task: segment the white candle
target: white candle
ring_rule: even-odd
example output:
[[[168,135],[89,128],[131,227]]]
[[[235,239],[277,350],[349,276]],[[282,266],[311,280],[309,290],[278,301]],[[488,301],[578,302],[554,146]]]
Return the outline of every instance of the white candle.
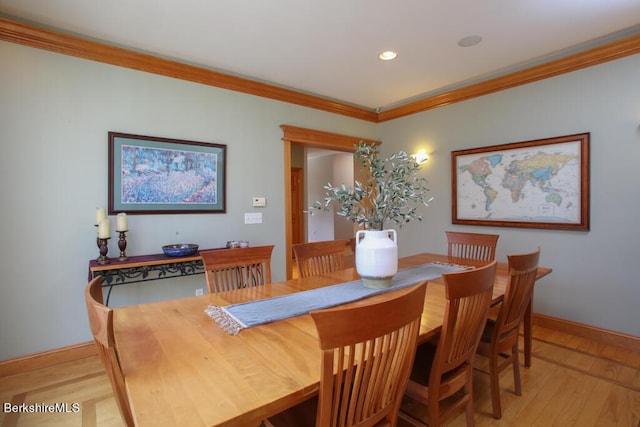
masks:
[[[101,221],[102,220],[106,218],[107,218],[106,211],[106,209],[104,208],[96,208],[95,215],[95,225],[99,225]]]
[[[128,229],[128,224],[127,217],[126,213],[119,213],[116,218],[116,231],[118,232],[127,231]]]
[[[110,238],[110,223],[108,218],[103,218],[98,225],[98,237],[102,239],[105,239]]]

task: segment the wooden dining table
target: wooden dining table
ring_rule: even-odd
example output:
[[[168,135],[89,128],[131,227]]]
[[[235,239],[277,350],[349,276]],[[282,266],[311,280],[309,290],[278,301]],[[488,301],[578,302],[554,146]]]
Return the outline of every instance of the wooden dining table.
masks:
[[[320,377],[320,353],[315,327],[309,315],[298,316],[241,330],[238,335],[229,335],[204,312],[210,304],[221,306],[293,293],[358,279],[353,267],[321,276],[296,279],[255,287],[194,297],[116,308],[114,314],[116,344],[125,379],[126,387],[136,425],[145,426],[179,425],[200,426],[258,426],[262,420],[306,400],[318,392]],[[441,278],[428,282],[420,331],[420,343],[437,337],[441,329],[445,306],[445,292],[443,282]],[[467,261],[453,260],[444,255],[424,253],[399,259],[399,269],[432,262],[474,264]],[[493,293],[493,303],[498,304],[503,297],[508,279],[507,263],[499,263]],[[390,297],[394,291],[347,304],[355,305]],[[539,267],[538,278],[548,275],[552,269]]]

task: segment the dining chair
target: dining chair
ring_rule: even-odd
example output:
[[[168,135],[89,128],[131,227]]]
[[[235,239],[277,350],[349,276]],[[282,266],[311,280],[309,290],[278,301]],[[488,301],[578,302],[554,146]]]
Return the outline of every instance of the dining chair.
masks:
[[[296,260],[298,272],[300,278],[319,275],[343,269],[345,268],[345,250],[348,242],[345,240],[334,240],[330,241],[325,241],[302,243],[293,245],[293,249]]]
[[[447,237],[448,247],[448,256],[455,258],[491,261],[495,259],[496,248],[499,235],[491,234],[472,233],[445,231]]]
[[[438,426],[456,414],[459,409],[465,408],[467,426],[474,426],[474,414],[472,385],[473,371],[473,361],[487,317],[491,302],[496,269],[496,260],[485,266],[469,270],[443,274],[446,302],[443,324],[437,343],[429,342],[418,346],[406,394],[410,399],[427,407],[428,427]],[[401,408],[400,417],[416,425],[423,426],[427,425],[413,413],[410,402]]]
[[[320,386],[318,396],[268,419],[264,424],[275,427],[288,426],[353,426],[396,425],[399,409],[414,358],[426,290],[426,280],[414,286],[396,291],[392,297],[376,302],[319,310],[310,312],[318,333],[321,361]]]
[[[133,418],[124,382],[124,377],[115,345],[114,327],[113,318],[113,309],[106,307],[103,303],[102,284],[103,280],[102,276],[98,276],[90,281],[85,289],[85,299],[90,327],[97,347],[98,353],[103,364],[112,387],[122,418],[127,426],[134,426]]]
[[[508,255],[509,280],[506,287],[505,294],[496,319],[488,319],[478,347],[478,354],[489,358],[489,369],[493,417],[499,420],[502,416],[500,398],[499,376],[502,371],[510,366],[513,368],[515,395],[521,395],[521,385],[518,350],[519,330],[528,306],[531,300],[539,262],[540,248],[531,253],[515,255]]]
[[[201,251],[200,255],[203,260],[207,285],[209,293],[213,293],[267,284],[271,283],[271,258],[274,245],[254,247],[223,249]]]

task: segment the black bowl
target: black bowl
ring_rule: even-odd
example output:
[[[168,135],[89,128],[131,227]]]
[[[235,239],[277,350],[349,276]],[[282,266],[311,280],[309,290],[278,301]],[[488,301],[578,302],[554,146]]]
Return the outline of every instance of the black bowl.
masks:
[[[173,244],[171,245],[166,245],[162,247],[163,252],[166,256],[175,257],[189,256],[195,254],[198,250],[199,245],[193,244]]]

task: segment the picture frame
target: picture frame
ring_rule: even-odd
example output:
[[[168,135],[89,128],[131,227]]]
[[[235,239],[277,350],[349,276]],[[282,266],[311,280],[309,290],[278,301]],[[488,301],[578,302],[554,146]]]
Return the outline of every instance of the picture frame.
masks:
[[[116,214],[122,212],[129,214],[163,214],[226,213],[226,145],[221,144],[112,132],[108,132],[108,193],[108,214]]]
[[[451,151],[452,191],[452,224],[586,231],[590,229],[590,198],[589,155],[590,133],[577,134],[455,151]]]

